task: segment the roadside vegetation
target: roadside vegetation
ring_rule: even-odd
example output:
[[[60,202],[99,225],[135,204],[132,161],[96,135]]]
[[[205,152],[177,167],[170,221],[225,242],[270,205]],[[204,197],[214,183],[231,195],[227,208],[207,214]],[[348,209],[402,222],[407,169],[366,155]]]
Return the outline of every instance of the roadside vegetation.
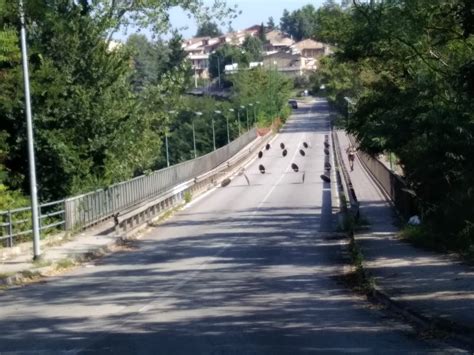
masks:
[[[46,2],[25,1],[36,157],[40,201],[50,201],[85,192],[166,167],[165,134],[169,141],[170,164],[174,164],[193,158],[192,123],[196,130],[197,152],[199,156],[213,150],[211,122],[215,123],[217,148],[227,144],[227,120],[230,139],[234,139],[247,130],[246,122],[248,114],[250,124],[267,125],[277,116],[284,119],[288,115],[287,102],[292,84],[277,73],[257,69],[226,78],[232,88],[232,98],[226,100],[186,95],[194,85],[193,71],[181,46],[183,38],[172,30],[170,40],[162,41],[161,36],[171,28],[167,15],[171,7],[180,6],[192,13],[202,24],[197,32],[204,34],[219,30],[208,19],[232,19],[237,12],[220,1],[211,9],[203,10],[199,0],[173,1],[173,5],[160,1],[138,2],[82,1],[55,0]],[[17,2],[0,0],[0,211],[25,206],[29,204],[28,165],[22,70],[19,42],[19,11]],[[118,44],[111,39],[113,34],[132,25],[150,28],[153,38],[137,34],[129,36],[127,42]],[[245,45],[254,54],[248,61],[261,55],[261,46],[258,39],[247,41]],[[241,129],[236,119],[241,116]]]
[[[417,240],[425,240],[425,244],[444,249],[470,253],[474,247],[474,50],[474,12],[472,0],[415,1],[391,0],[374,2],[353,1],[346,7],[334,7],[333,16],[325,37],[335,45],[335,54],[321,61],[321,69],[312,79],[315,92],[324,84],[328,99],[347,117],[346,128],[356,136],[362,150],[374,155],[390,152],[395,154],[404,172],[409,191],[416,197],[422,224],[408,234],[415,235]],[[349,97],[354,104],[348,104],[344,97]]]

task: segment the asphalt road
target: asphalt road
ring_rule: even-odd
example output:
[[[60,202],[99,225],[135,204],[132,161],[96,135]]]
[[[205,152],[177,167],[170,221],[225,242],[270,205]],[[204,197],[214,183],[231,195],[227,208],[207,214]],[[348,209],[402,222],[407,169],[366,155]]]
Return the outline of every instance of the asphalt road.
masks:
[[[328,233],[335,225],[331,213],[331,193],[329,184],[321,182],[320,176],[324,171],[323,140],[328,131],[328,109],[325,101],[320,100],[313,105],[301,106],[261,159],[255,161],[246,168],[249,186],[243,176],[237,176],[226,188],[220,188],[195,201],[164,224],[153,229],[137,246],[137,250],[121,252],[42,283],[0,293],[0,353],[141,354],[273,354],[366,353],[447,352],[446,348],[417,338],[410,327],[389,318],[352,293],[335,279],[342,267],[340,240]],[[298,152],[303,142],[310,144],[304,157]],[[284,143],[289,153],[282,157],[279,143]],[[295,162],[300,170],[297,174],[290,168]],[[258,164],[265,165],[265,174],[259,173]]]

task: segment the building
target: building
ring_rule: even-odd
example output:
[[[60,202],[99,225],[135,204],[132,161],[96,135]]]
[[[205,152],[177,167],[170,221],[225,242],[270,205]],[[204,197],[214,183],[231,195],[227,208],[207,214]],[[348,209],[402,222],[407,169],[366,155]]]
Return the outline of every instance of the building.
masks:
[[[283,32],[277,30],[273,30],[266,33],[267,43],[264,44],[264,50],[269,54],[279,52],[289,51],[291,46],[295,43],[290,37],[286,36]]]
[[[266,33],[266,37],[267,41],[264,45],[265,56],[262,63],[252,63],[252,67],[261,65],[268,68],[275,68],[279,71],[292,76],[302,75],[306,72],[316,70],[318,59],[325,55],[332,53],[330,47],[323,43],[308,39],[295,43],[295,41],[282,32],[277,30],[273,30]],[[258,36],[261,26],[256,25],[241,31],[231,32],[215,38],[207,37],[196,37],[183,42],[183,48],[191,62],[196,78],[209,78],[209,56],[220,47],[226,44],[233,46],[241,46],[248,36]],[[233,73],[238,70],[236,66],[230,66],[224,70],[227,73]]]
[[[276,52],[265,56],[263,59],[263,66],[268,69],[273,69],[286,74],[290,76],[299,76],[303,74],[304,70],[304,64],[301,55],[297,54],[293,54],[288,52]]]
[[[307,58],[320,58],[323,56],[328,54],[329,46],[323,43],[315,41],[311,39],[306,39],[299,42],[293,44],[290,48],[293,53],[298,53]]]
[[[209,68],[209,55],[213,52],[220,46],[222,42],[220,38],[202,37],[197,37],[186,41],[183,44],[183,48],[186,53],[188,58],[190,61],[195,74],[197,76],[201,78],[209,78],[208,66]]]

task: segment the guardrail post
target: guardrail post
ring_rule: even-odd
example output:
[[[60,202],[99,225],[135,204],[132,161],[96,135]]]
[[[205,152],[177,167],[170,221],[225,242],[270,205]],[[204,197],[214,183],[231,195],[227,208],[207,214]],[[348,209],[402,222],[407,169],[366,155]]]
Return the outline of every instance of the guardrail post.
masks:
[[[9,238],[7,240],[7,247],[13,247],[13,232],[12,215],[11,210],[8,210],[8,234]]]

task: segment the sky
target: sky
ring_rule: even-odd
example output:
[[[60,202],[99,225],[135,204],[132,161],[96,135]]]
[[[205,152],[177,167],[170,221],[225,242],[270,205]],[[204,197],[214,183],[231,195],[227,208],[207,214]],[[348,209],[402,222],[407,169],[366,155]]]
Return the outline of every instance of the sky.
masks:
[[[290,12],[300,8],[307,4],[311,4],[317,8],[323,4],[324,0],[226,0],[227,4],[232,7],[236,4],[241,12],[243,13],[233,21],[232,26],[234,30],[241,30],[257,24],[266,23],[269,17],[273,17],[276,25],[278,25],[284,9],[290,10]],[[180,31],[184,38],[190,38],[196,34],[197,26],[193,18],[191,21],[181,9],[173,9],[170,14],[171,25],[176,28],[188,27]],[[213,0],[203,0],[208,5],[212,5]],[[220,29],[227,33],[227,25]],[[119,36],[120,41],[126,38],[123,34]],[[134,32],[129,30],[129,34]]]
[[[227,4],[232,7],[236,4],[242,13],[238,18],[233,21],[232,26],[235,30],[239,30],[244,29],[256,24],[266,23],[269,17],[273,17],[276,25],[278,25],[284,9],[291,11],[298,9],[307,4],[311,4],[316,7],[320,7],[325,0],[226,0]],[[190,21],[182,11],[173,11],[170,18],[173,25],[179,27],[187,25],[188,29],[181,32],[186,39],[195,35],[197,28],[195,21]],[[205,0],[205,4],[212,4],[213,0]],[[227,31],[227,28],[222,28],[223,33]]]

